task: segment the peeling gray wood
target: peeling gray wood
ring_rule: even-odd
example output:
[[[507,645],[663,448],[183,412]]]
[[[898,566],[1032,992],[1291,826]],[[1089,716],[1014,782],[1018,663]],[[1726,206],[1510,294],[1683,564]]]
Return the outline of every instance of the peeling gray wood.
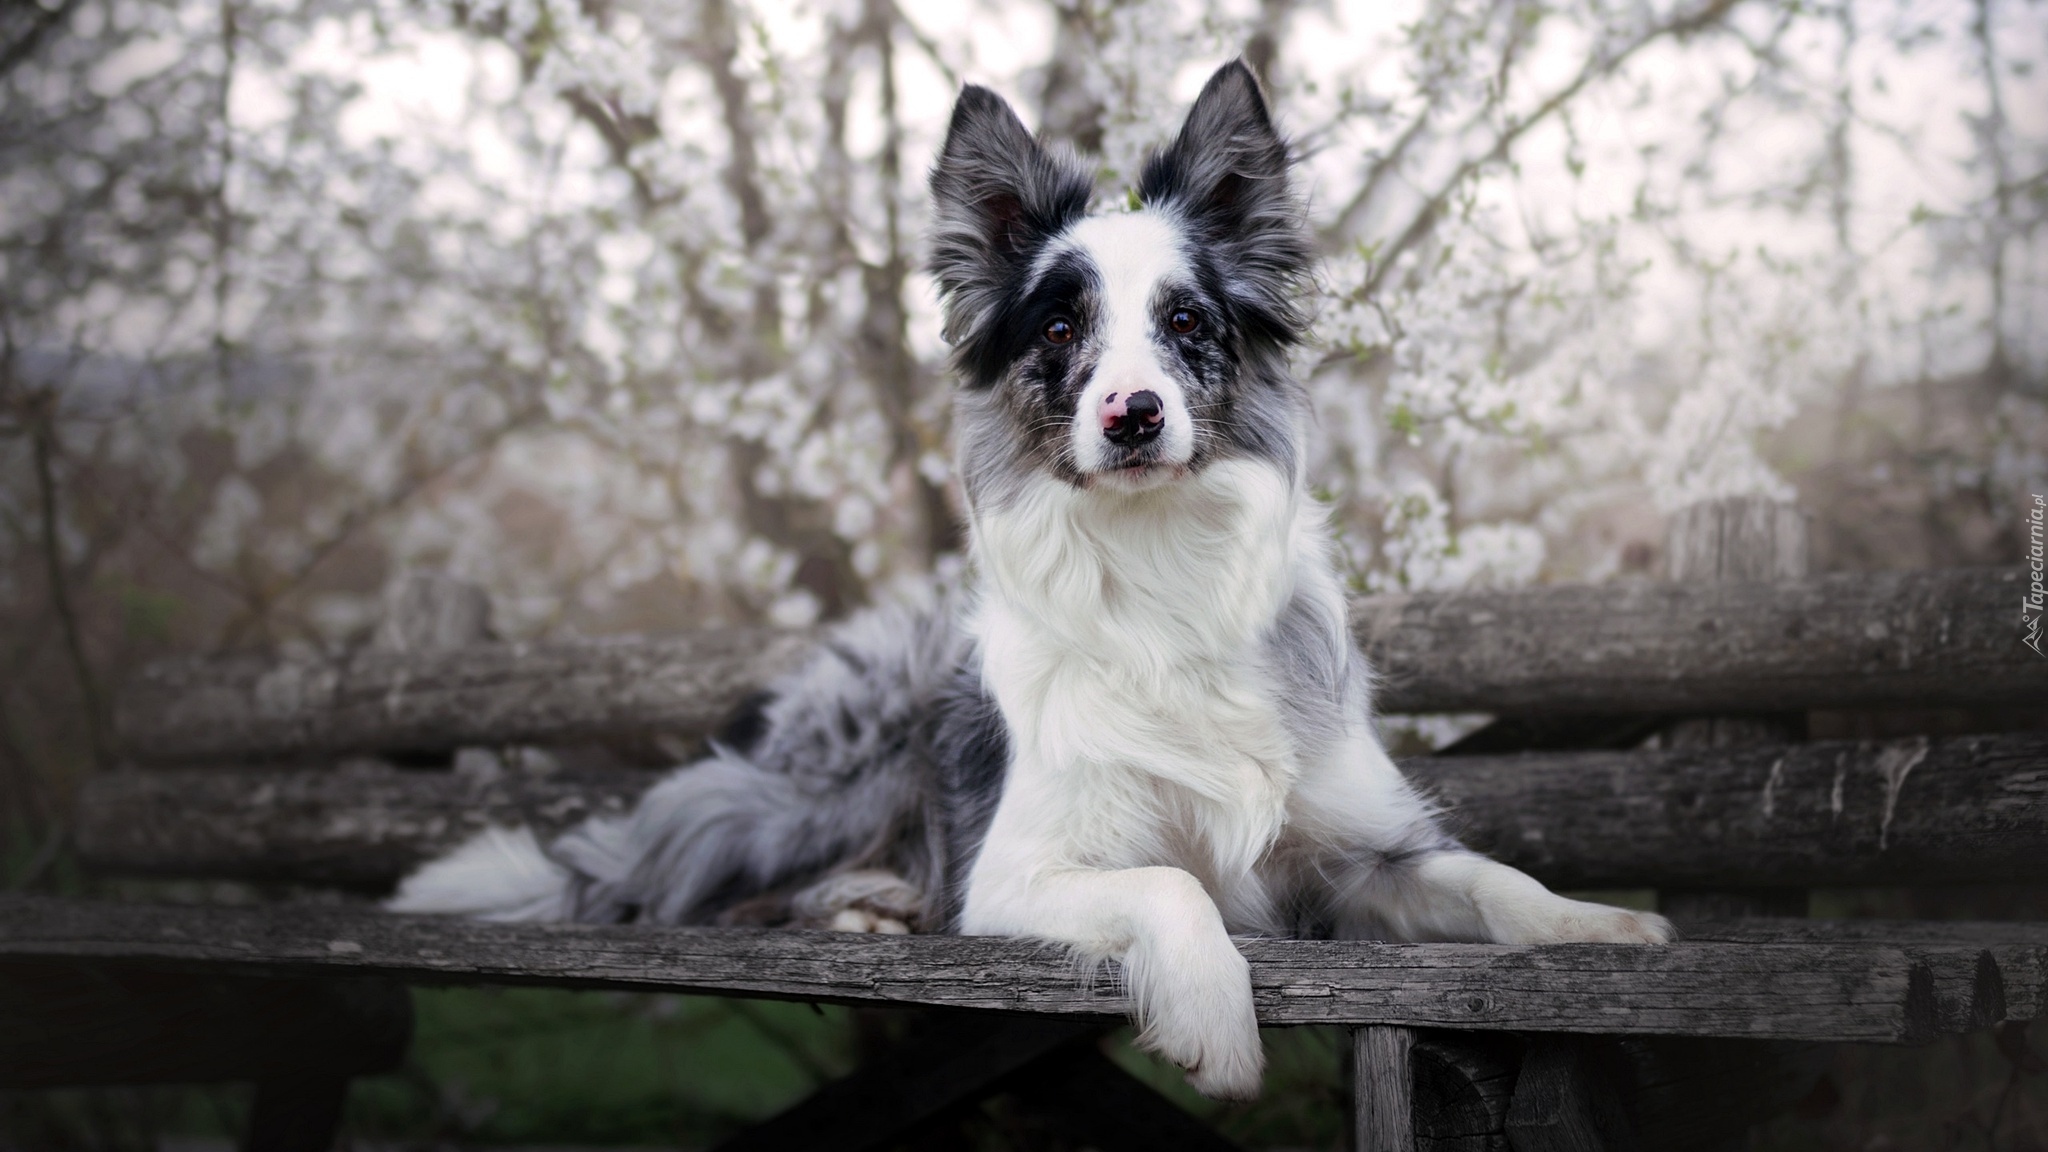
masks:
[[[1841,884],[1997,882],[2038,874],[2048,855],[2048,733],[2019,733],[1991,736],[1654,751],[1557,753],[1488,757],[1432,757],[1405,761],[1404,769],[1449,806],[1452,826],[1473,846],[1558,886],[1577,887],[1673,886],[1762,888]]]
[[[344,770],[229,771],[207,770],[119,771],[90,778],[80,791],[74,832],[77,851],[90,868],[109,874],[227,878],[369,887],[387,886],[425,860],[449,850],[488,826],[528,825],[547,838],[591,816],[623,814],[658,774],[622,771],[591,775],[407,771],[361,762]]]
[[[1979,1019],[1990,1016],[1996,1006],[1986,994],[1962,991],[1965,959],[1972,965],[1967,975],[1973,986],[1984,979],[1982,956],[1987,954],[1998,971],[2004,1020],[2025,1021],[2048,1015],[2048,923],[1854,920],[1830,921],[1756,920],[1679,925],[1684,938],[1709,942],[1879,942],[1905,946],[1923,953],[1931,949],[1951,950],[1953,959],[1941,967],[1938,1010],[1959,1021],[1958,1012],[1974,1012]]]
[[[1123,1015],[1129,1005],[1110,983],[1082,984],[1064,955],[1027,942],[996,938],[898,937],[764,930],[496,924],[328,907],[153,906],[12,895],[0,898],[0,960],[122,961],[212,972],[374,974],[427,984],[519,984],[682,992],[818,1001],[1011,1010],[1060,1015]],[[1878,942],[1511,946],[1250,940],[1238,945],[1250,963],[1256,1009],[1263,1024],[1390,1025],[1519,1031],[1708,1036],[1854,1042],[1919,1042],[1941,1033],[1943,1021],[1973,1014],[1938,1010],[1934,987],[1958,982],[1937,970],[1957,962],[1950,949]]]
[[[1739,583],[1796,579],[1809,575],[1810,548],[1807,517],[1793,504],[1766,497],[1736,497],[1701,502],[1685,507],[1672,516],[1667,533],[1666,578],[1679,583]]]
[[[1806,517],[1793,505],[1762,497],[1742,497],[1701,502],[1681,510],[1671,518],[1668,535],[1666,573],[1672,581],[1708,584],[1807,577],[1809,556]],[[1806,739],[1808,724],[1805,712],[1687,717],[1667,726],[1655,739],[1655,746],[1670,749],[1721,748],[1788,744]],[[1706,889],[1666,886],[1657,891],[1658,910],[1674,918],[1732,918],[1742,916],[1804,916],[1809,893],[1799,888],[1734,888]]]
[[[1380,675],[1379,709],[1390,712],[1486,711],[1502,714],[1716,713],[1910,704],[1917,707],[2022,703],[2048,698],[2048,664],[2020,645],[2010,609],[2023,585],[2018,569],[1844,575],[1769,584],[1564,586],[1513,591],[1382,596],[1354,602],[1352,623]],[[151,665],[120,693],[116,722],[123,749],[139,761],[306,760],[360,752],[616,739],[709,731],[749,692],[797,660],[810,642],[802,633],[733,629],[667,637],[480,644],[456,652],[365,649],[344,660],[281,662],[253,656],[181,659]]]
[[[657,639],[637,637],[475,645],[456,650],[395,652],[369,646],[343,661],[275,661],[257,656],[177,659],[151,665],[128,685],[117,702],[116,729],[127,755],[144,761],[188,761],[212,758],[290,760],[361,752],[575,742],[713,730],[752,690],[798,662],[810,643],[804,634],[730,628]]]
[[[1415,1152],[1415,1080],[1410,1063],[1415,1033],[1409,1028],[1374,1025],[1353,1029],[1353,1094],[1354,1148],[1361,1152]]]
[[[2032,874],[2048,856],[2048,733],[1866,743],[1829,743],[1750,749],[1551,753],[1490,757],[1430,757],[1405,761],[1405,770],[1448,805],[1452,826],[1471,844],[1557,885],[1576,887],[1674,885],[1782,886],[1989,881]],[[589,815],[622,812],[659,774],[624,771],[579,775],[431,773],[359,766],[348,770],[199,770],[114,772],[91,778],[81,791],[75,818],[81,860],[101,872],[383,886],[489,824],[529,824],[550,835]]]
[[[2013,609],[2024,583],[2017,568],[1831,575],[1795,581],[1710,585],[1641,583],[1379,597],[1355,602],[1352,623],[1383,678],[1378,707],[1389,712],[1464,711],[1609,715],[1647,712],[1708,714],[1901,704],[1922,707],[2038,702],[2048,697],[2048,664],[2020,645]]]

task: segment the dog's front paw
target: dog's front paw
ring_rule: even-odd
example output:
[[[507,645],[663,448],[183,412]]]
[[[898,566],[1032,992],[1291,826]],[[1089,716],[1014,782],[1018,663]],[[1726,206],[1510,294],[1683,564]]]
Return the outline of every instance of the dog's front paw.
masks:
[[[1252,1101],[1261,1093],[1263,1074],[1263,1051],[1255,1027],[1247,1043],[1243,1041],[1213,1047],[1194,1065],[1187,1068],[1187,1079],[1190,1085],[1207,1097],[1229,1101]]]
[[[1247,1101],[1258,1098],[1263,1080],[1263,1050],[1255,1019],[1190,1021],[1184,1027],[1157,1020],[1140,1038],[1140,1044],[1185,1069],[1188,1083],[1205,1096],[1221,1100]]]
[[[1159,988],[1149,1000],[1151,1009],[1138,1038],[1139,1045],[1184,1068],[1189,1084],[1206,1096],[1224,1100],[1256,1099],[1262,1087],[1263,1050],[1251,994],[1248,966],[1232,947],[1203,979],[1184,969],[1173,986]]]

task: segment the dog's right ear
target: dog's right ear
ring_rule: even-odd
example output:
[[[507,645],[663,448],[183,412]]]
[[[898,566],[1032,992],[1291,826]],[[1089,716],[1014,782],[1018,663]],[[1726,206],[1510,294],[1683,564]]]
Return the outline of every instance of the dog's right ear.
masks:
[[[955,339],[967,336],[977,324],[980,307],[971,299],[996,283],[1009,283],[1042,243],[1084,215],[1093,186],[1088,172],[1070,152],[1045,148],[1033,138],[1004,99],[987,88],[970,84],[963,88],[953,112],[946,139],[930,177],[935,213],[931,267],[947,303],[947,328]]]

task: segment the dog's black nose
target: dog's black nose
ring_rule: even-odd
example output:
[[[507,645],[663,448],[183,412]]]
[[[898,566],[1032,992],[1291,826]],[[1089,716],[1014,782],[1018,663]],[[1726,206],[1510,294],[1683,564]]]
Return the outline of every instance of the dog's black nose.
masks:
[[[1157,393],[1147,390],[1123,395],[1111,392],[1102,403],[1101,416],[1104,435],[1112,443],[1121,446],[1133,446],[1147,442],[1157,437],[1163,427],[1163,406]]]

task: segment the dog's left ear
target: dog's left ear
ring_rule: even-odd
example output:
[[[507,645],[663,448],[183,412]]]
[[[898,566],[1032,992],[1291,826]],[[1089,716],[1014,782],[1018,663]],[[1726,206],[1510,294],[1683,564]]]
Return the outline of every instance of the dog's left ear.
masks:
[[[1290,188],[1288,146],[1275,127],[1255,74],[1241,58],[1225,65],[1212,76],[1193,105],[1175,142],[1147,162],[1137,190],[1140,202],[1180,218],[1202,246],[1230,265],[1226,283],[1249,332],[1285,343],[1302,338],[1305,321],[1296,299],[1298,282],[1307,274],[1314,256],[1303,209]]]
[[[1286,144],[1276,130],[1254,73],[1241,58],[1225,65],[1212,76],[1193,105],[1173,145],[1149,159],[1139,183],[1139,199],[1148,205],[1171,206],[1196,222],[1227,232],[1239,230],[1267,212],[1294,209],[1288,182],[1289,163]]]

